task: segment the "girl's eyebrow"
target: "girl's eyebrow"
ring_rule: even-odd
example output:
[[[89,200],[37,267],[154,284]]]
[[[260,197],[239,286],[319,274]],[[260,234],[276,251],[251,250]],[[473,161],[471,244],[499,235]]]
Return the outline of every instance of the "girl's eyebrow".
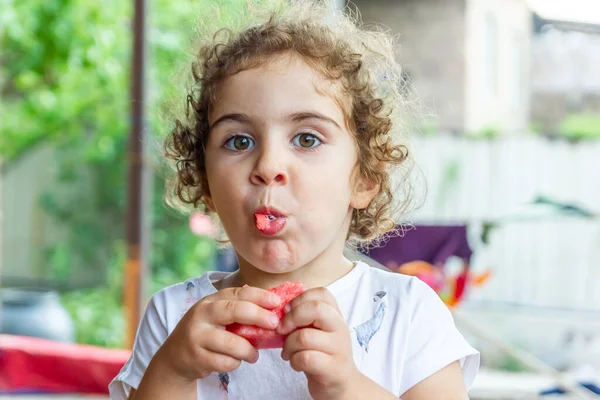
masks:
[[[248,115],[241,113],[232,113],[228,114],[225,114],[220,117],[209,127],[209,132],[213,129],[218,125],[225,122],[235,122],[246,123],[250,122],[250,119]]]
[[[315,111],[302,111],[304,112],[299,112],[288,115],[285,119],[289,121],[297,122],[301,122],[310,119],[314,119],[322,121],[326,123],[331,124],[338,128],[338,129],[342,129],[337,122],[333,119],[327,116],[322,114]],[[227,122],[233,122],[248,123],[252,120],[247,114],[239,113],[228,113],[230,114],[225,114],[220,117],[209,127],[209,132],[213,129],[218,125]]]
[[[314,111],[306,111],[302,112],[294,113],[288,116],[288,119],[294,122],[300,122],[309,119],[316,119],[327,123],[332,124],[341,130],[342,129],[337,122],[333,119],[327,116]]]

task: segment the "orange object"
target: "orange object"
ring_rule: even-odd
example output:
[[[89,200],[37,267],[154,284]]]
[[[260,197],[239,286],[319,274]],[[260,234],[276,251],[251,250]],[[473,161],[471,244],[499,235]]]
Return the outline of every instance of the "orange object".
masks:
[[[404,264],[396,269],[398,273],[417,277],[434,289],[441,299],[448,307],[453,308],[459,305],[469,285],[480,287],[491,278],[491,271],[486,271],[480,274],[472,275],[469,271],[469,265],[465,264],[462,271],[458,276],[450,277],[446,275],[443,267],[436,267],[429,263],[424,261],[413,261]]]
[[[415,276],[420,273],[427,272],[432,272],[435,267],[431,264],[427,262],[423,261],[411,261],[413,262],[406,263],[400,266],[397,270],[398,272],[406,275]]]

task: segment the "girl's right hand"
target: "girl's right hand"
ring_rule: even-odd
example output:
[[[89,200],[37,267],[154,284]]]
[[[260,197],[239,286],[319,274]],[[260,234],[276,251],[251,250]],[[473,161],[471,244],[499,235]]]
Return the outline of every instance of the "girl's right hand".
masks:
[[[189,309],[156,354],[160,362],[179,377],[190,382],[204,378],[214,372],[229,372],[239,367],[242,361],[254,364],[258,359],[258,351],[245,339],[224,329],[224,326],[235,323],[254,325],[268,329],[276,329],[279,323],[278,317],[268,310],[277,307],[281,301],[278,296],[266,290],[253,287],[226,288],[199,301]]]

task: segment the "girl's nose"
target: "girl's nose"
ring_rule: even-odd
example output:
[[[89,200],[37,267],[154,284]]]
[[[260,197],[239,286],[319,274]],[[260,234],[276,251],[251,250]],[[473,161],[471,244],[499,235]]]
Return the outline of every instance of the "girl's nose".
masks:
[[[252,172],[250,179],[253,184],[258,185],[274,185],[272,184],[285,185],[288,181],[288,174],[284,165],[283,159],[285,156],[285,149],[270,145],[261,149],[254,169]]]

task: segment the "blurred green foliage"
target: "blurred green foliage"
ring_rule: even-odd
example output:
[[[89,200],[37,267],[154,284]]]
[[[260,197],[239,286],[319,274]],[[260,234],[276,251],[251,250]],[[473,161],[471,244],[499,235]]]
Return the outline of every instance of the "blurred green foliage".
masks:
[[[121,302],[123,286],[122,282],[123,268],[126,258],[126,250],[124,242],[117,242],[113,245],[111,262],[108,266],[108,278],[107,285],[98,288],[78,290],[64,293],[61,297],[62,303],[73,319],[76,330],[76,342],[114,348],[122,347],[125,333],[125,320]]]
[[[0,0],[0,154],[6,166],[37,145],[51,145],[56,149],[59,177],[53,188],[40,199],[46,212],[68,234],[45,250],[49,269],[57,279],[66,278],[82,263],[107,268],[108,282],[104,287],[86,289],[63,294],[63,302],[75,320],[78,342],[117,347],[123,344],[122,278],[125,259],[124,240],[124,221],[127,198],[127,169],[126,156],[129,131],[129,116],[132,1],[114,0],[91,2],[80,0]],[[246,0],[148,0],[148,128],[158,143],[168,131],[158,117],[158,107],[173,87],[173,77],[192,51],[189,42],[196,14],[205,8],[218,6],[222,17],[234,13]],[[213,241],[192,236],[186,219],[164,206],[164,176],[159,162],[155,162],[152,203],[152,291],[199,274],[212,267],[215,249]]]
[[[559,130],[560,136],[568,140],[575,141],[600,139],[600,114],[587,112],[589,113],[578,113],[569,115],[560,123]]]
[[[492,126],[489,126],[485,127],[479,131],[476,137],[478,138],[485,139],[493,139],[499,137],[500,133],[500,130],[496,127]]]

